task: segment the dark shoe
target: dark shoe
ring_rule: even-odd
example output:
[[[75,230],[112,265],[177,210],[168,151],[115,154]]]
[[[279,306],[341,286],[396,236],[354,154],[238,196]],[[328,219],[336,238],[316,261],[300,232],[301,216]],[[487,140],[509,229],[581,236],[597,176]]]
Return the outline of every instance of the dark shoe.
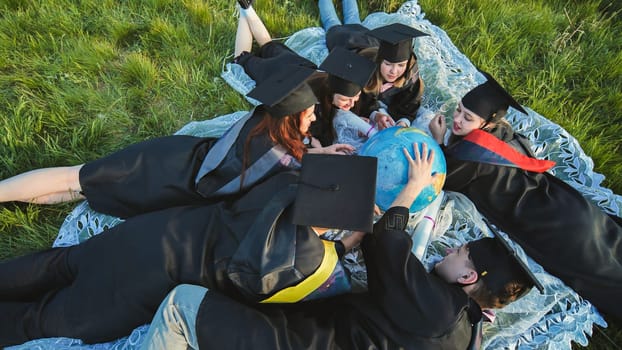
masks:
[[[248,9],[252,4],[253,0],[237,0],[238,3],[242,9]]]

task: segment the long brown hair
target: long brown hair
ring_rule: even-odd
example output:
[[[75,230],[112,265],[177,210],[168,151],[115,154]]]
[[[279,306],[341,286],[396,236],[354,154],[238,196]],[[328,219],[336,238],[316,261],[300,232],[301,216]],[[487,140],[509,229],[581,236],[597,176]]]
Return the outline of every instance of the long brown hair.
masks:
[[[328,78],[325,81],[324,89],[318,93],[318,97],[320,109],[320,116],[318,116],[318,121],[315,123],[319,122],[323,124],[323,130],[330,130],[331,140],[334,140],[336,136],[335,131],[333,127],[333,120],[336,113],[338,109],[333,103],[334,96],[336,92],[332,89],[328,83]],[[349,111],[359,116],[360,108],[360,104],[357,100]]]
[[[334,140],[336,136],[332,123],[335,112],[335,108],[332,103],[334,93],[328,84],[328,80],[326,78],[323,92],[318,96],[320,111],[320,115],[317,122],[322,123],[322,130],[325,132],[330,129],[330,136],[331,140]]]
[[[316,115],[316,121],[312,124],[313,136],[318,139],[322,145],[328,145],[332,143],[336,136],[332,122],[337,109],[333,104],[333,98],[335,93],[328,82],[329,73],[318,73],[307,81],[313,90],[319,102]],[[359,115],[360,109],[360,104],[358,100],[350,110],[353,113]]]
[[[376,63],[376,69],[369,82],[363,90],[366,94],[379,95],[381,86],[383,85],[384,80],[380,71],[380,67],[384,59],[377,55],[378,48],[373,47],[371,48],[367,48],[359,51],[359,54],[375,61]],[[415,55],[411,54],[407,64],[407,68],[402,76],[397,79],[393,84],[394,87],[398,88],[403,86],[412,76],[416,72],[415,68],[417,61]]]

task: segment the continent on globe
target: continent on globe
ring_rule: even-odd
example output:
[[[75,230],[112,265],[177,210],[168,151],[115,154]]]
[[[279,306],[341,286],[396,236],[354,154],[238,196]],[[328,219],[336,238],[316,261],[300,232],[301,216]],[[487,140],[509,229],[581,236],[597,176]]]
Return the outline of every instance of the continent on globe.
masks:
[[[359,150],[359,155],[372,156],[378,158],[378,165],[376,195],[376,203],[383,210],[387,210],[406,183],[408,174],[408,164],[402,149],[406,148],[413,157],[413,144],[417,143],[421,151],[422,143],[427,144],[429,150],[434,151],[433,174],[441,174],[435,178],[434,183],[423,189],[410,208],[411,213],[421,210],[430,204],[440,193],[446,177],[446,163],[444,155],[438,143],[423,131],[416,128],[401,128],[396,126],[382,130],[370,138]]]

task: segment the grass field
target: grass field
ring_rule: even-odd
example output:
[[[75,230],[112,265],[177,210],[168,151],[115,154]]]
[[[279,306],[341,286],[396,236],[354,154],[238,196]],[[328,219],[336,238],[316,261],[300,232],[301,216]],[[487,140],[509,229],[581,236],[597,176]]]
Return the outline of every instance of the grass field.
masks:
[[[81,163],[102,156],[131,143],[152,137],[170,134],[188,122],[249,108],[246,102],[219,77],[224,62],[231,58],[236,25],[235,2],[220,0],[47,0],[1,0],[0,5],[0,179],[34,168]],[[492,0],[419,0],[427,18],[445,30],[458,48],[478,66],[490,72],[524,104],[561,125],[579,140],[586,153],[593,157],[597,171],[606,175],[605,185],[617,193],[622,193],[622,8],[620,1],[573,0],[496,1]],[[0,206],[0,259],[49,246],[62,220],[74,205],[40,206],[11,203]],[[258,0],[256,8],[275,38],[285,36],[301,28],[319,25],[316,1],[268,1]],[[622,324],[608,320],[612,324],[602,333],[597,330],[589,349],[609,349],[622,342]],[[362,17],[373,11],[394,12],[403,1],[394,0],[369,0],[361,9]]]

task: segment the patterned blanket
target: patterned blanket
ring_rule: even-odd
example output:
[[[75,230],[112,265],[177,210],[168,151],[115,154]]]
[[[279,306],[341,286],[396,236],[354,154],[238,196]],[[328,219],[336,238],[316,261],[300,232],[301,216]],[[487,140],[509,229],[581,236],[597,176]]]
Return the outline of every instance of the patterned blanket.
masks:
[[[541,349],[571,349],[571,341],[586,346],[594,324],[606,327],[606,323],[594,307],[555,277],[547,273],[518,247],[519,252],[545,286],[545,294],[541,295],[535,290],[519,301],[497,312],[495,322],[485,325],[483,348],[488,349],[510,348]],[[427,131],[427,121],[433,115],[432,110],[450,114],[460,97],[483,80],[469,60],[453,44],[445,32],[427,20],[416,1],[408,1],[395,13],[372,13],[362,22],[366,27],[373,28],[395,22],[405,23],[431,35],[416,39],[415,48],[426,90],[417,126]],[[511,111],[507,117],[513,127],[532,141],[535,155],[553,160],[558,164],[550,172],[577,189],[606,212],[622,216],[622,197],[601,186],[603,175],[594,172],[592,159],[585,154],[576,140],[559,126],[528,108],[528,117]],[[479,237],[490,234],[473,204],[465,197],[456,193],[447,192],[442,196],[440,209],[436,214],[436,224],[431,228],[428,247],[415,247],[419,252],[424,251],[423,262],[429,268],[441,257],[445,247],[454,246]],[[77,244],[120,222],[120,219],[96,213],[85,202],[78,205],[68,216],[62,226],[54,246],[64,246]],[[137,349],[144,338],[149,325],[138,328],[124,338],[106,344],[85,345],[79,340],[64,338],[39,339],[7,349]],[[296,33],[286,40],[286,45],[318,65],[327,54],[323,28],[307,28]],[[192,122],[177,133],[201,136],[219,136],[247,112],[242,111],[200,122]],[[227,64],[222,76],[234,89],[245,95],[255,84],[237,64]],[[352,274],[355,287],[364,289],[366,280],[365,268],[360,253],[355,250],[346,256],[346,263]],[[423,213],[414,213],[409,223],[409,232],[415,233]],[[331,232],[332,237],[339,237],[349,232]]]

